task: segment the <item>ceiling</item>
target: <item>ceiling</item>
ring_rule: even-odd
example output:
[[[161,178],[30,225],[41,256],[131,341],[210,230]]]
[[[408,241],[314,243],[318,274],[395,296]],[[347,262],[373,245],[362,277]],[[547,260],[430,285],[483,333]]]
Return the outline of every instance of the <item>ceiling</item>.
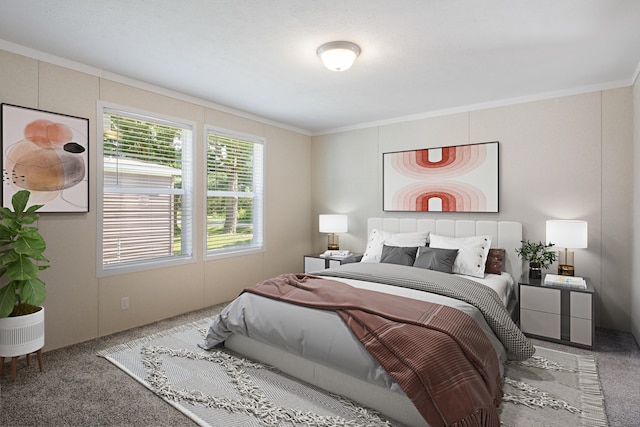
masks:
[[[553,96],[632,85],[640,64],[640,1],[634,0],[393,0],[0,0],[0,48],[32,50],[182,93],[266,119],[309,134],[316,134],[435,114]],[[336,72],[326,71],[315,51],[322,43],[344,39],[358,44],[363,51],[350,71]]]

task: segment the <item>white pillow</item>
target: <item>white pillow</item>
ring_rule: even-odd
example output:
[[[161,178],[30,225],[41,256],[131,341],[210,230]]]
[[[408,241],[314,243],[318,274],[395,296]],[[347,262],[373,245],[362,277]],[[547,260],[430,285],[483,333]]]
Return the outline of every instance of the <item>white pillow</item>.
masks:
[[[405,247],[411,247],[426,246],[427,239],[429,235],[429,232],[392,233],[388,232],[383,232],[373,228],[368,238],[367,247],[360,262],[380,262],[383,246],[383,245]]]
[[[484,278],[485,264],[491,244],[492,236],[487,235],[457,238],[448,237],[439,235],[430,234],[430,247],[436,248],[453,249],[458,249],[458,255],[455,260],[452,273]]]
[[[384,240],[383,232],[376,229],[373,229],[370,233],[368,239],[367,246],[363,255],[361,262],[379,262],[381,256]]]

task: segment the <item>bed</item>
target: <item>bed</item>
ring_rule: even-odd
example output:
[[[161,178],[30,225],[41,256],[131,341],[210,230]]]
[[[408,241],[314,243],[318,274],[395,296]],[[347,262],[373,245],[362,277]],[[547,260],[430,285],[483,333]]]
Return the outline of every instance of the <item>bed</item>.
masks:
[[[524,359],[533,354],[534,348],[512,321],[511,314],[517,312],[516,281],[522,273],[522,264],[515,251],[522,239],[522,224],[510,221],[436,220],[385,217],[368,219],[367,247],[362,261],[304,275],[283,275],[252,287],[229,304],[214,321],[202,346],[207,349],[223,343],[226,347],[245,356],[274,366],[286,373],[331,392],[345,396],[374,409],[399,422],[411,426],[429,426],[424,416],[426,409],[415,404],[416,397],[406,395],[406,383],[389,374],[381,364],[388,362],[363,344],[371,337],[359,340],[353,326],[349,329],[345,324],[362,322],[358,316],[367,316],[370,308],[353,310],[345,301],[364,301],[372,307],[382,299],[382,311],[392,311],[395,303],[385,307],[384,300],[439,308],[470,323],[465,328],[463,342],[475,340],[476,335],[482,335],[482,353],[490,366],[495,358],[500,377],[507,358]],[[299,295],[298,288],[323,293],[329,289],[344,293],[332,297],[341,310],[327,309],[325,301],[313,306],[308,301],[292,303],[285,298],[292,294]],[[487,274],[490,249],[501,256],[500,271]],[[421,338],[420,343],[407,346],[430,352],[437,350],[436,340]],[[483,253],[482,266],[468,257]],[[414,244],[416,249],[413,262],[409,260]],[[479,243],[483,239],[491,243],[486,248]],[[297,286],[295,293],[283,286]],[[278,296],[265,295],[275,289]],[[369,294],[375,294],[373,300],[365,299]],[[384,343],[374,348],[387,348]],[[424,264],[416,268],[418,259]],[[395,326],[383,330],[395,330]]]

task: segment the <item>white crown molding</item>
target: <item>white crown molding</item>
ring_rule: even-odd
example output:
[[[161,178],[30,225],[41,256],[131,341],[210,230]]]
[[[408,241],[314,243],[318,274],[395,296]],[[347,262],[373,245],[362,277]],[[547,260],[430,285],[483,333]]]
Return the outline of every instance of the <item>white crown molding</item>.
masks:
[[[588,93],[631,86],[633,81],[624,80],[620,81],[609,82],[596,85],[573,88],[560,91],[542,93],[520,97],[486,102],[421,113],[389,119],[371,122],[314,132],[311,136],[317,136],[363,129],[368,128],[394,124],[411,121],[482,110],[499,107],[521,104],[525,103]],[[637,78],[638,70],[635,77]]]
[[[37,60],[109,80],[177,99],[251,120],[264,124],[288,130],[308,136],[313,135],[310,131],[271,120],[239,110],[169,89],[158,86],[142,81],[104,70],[44,52],[0,39],[0,50],[3,50]]]

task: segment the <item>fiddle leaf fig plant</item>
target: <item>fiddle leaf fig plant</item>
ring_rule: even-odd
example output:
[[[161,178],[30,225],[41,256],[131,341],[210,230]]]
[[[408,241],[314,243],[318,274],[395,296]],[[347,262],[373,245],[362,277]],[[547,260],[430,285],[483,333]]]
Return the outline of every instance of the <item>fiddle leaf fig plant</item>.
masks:
[[[38,278],[40,271],[49,268],[48,259],[43,256],[46,246],[45,241],[34,224],[39,217],[36,211],[44,205],[34,205],[27,208],[30,192],[26,190],[20,190],[13,195],[12,200],[13,210],[5,207],[0,207],[0,281],[0,318],[11,316],[27,314],[39,310],[38,306],[46,299],[47,294],[45,284]]]
[[[521,240],[521,247],[515,249],[517,253],[523,260],[528,261],[530,266],[539,266],[540,268],[547,269],[557,258],[557,253],[548,250],[555,245],[551,243],[546,244],[542,242],[531,242],[528,240]]]

